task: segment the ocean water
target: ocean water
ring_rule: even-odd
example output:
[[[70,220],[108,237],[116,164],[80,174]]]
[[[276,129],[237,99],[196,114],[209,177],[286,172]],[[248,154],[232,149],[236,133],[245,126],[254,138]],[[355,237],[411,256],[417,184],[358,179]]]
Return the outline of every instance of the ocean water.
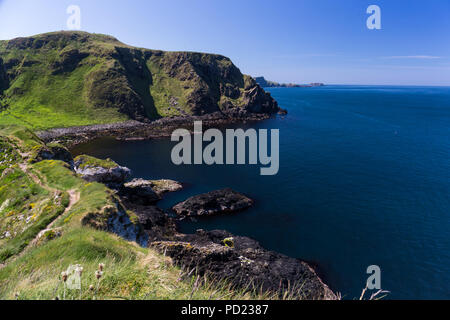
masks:
[[[101,139],[76,147],[73,151],[105,158],[109,157],[133,170],[134,176],[148,178],[169,178],[188,183],[183,191],[169,195],[159,204],[166,209],[192,195],[224,187],[231,187],[252,197],[256,202],[254,208],[234,215],[213,217],[183,222],[181,227],[184,232],[193,232],[197,229],[226,229],[236,234],[253,237],[267,248],[311,262],[317,267],[326,283],[346,299],[358,298],[367,280],[366,268],[372,264],[381,267],[381,287],[391,292],[387,299],[450,299],[450,87],[344,86],[327,86],[319,88],[270,88],[269,90],[283,108],[288,109],[289,115],[253,124],[254,128],[280,129],[280,170],[276,176],[259,176],[259,166],[240,166],[172,165],[169,154],[174,144],[168,140],[121,142],[110,139]]]

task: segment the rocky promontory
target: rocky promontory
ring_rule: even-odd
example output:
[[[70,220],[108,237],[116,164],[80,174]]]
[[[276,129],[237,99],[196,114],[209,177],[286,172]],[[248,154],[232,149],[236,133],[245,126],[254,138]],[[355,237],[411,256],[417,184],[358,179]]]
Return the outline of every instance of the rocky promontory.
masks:
[[[110,159],[102,160],[92,157],[86,155],[82,155],[74,158],[74,168],[76,173],[82,176],[83,179],[90,182],[98,182],[103,183],[111,187],[115,187],[122,184],[129,178],[131,174],[131,170],[125,167],[119,165]]]
[[[183,235],[179,233],[173,241],[157,241],[149,244],[159,251],[171,257],[178,264],[189,270],[194,270],[198,274],[205,274],[215,279],[230,279],[234,285],[240,288],[246,288],[250,290],[261,290],[265,292],[278,293],[280,297],[284,296],[289,298],[317,300],[333,300],[337,297],[320,279],[312,268],[305,262],[265,249],[256,241],[247,237],[235,236],[228,232],[223,230],[206,231],[198,230],[196,234]]]

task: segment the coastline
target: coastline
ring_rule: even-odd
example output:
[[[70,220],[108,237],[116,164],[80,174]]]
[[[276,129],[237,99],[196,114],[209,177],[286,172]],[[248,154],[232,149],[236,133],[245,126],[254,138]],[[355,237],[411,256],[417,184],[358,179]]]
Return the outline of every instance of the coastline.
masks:
[[[207,128],[232,124],[262,121],[274,116],[269,114],[251,114],[244,117],[228,117],[220,113],[201,116],[186,116],[163,118],[153,121],[143,122],[132,120],[108,124],[80,126],[63,128],[57,128],[35,132],[36,135],[46,143],[57,141],[69,148],[82,143],[101,137],[112,137],[116,139],[125,141],[142,140],[157,139],[170,137],[172,133],[175,129],[182,128],[187,129],[192,133],[194,121],[203,121],[203,128]]]
[[[171,218],[169,214],[161,209],[156,204],[146,205],[140,205],[121,197],[126,208],[137,212],[149,238],[149,246],[170,257],[183,268],[195,270],[201,273],[207,273],[212,269],[216,271],[211,276],[218,278],[230,279],[237,287],[245,288],[248,284],[253,282],[268,292],[291,290],[291,295],[295,296],[294,290],[288,289],[293,283],[302,281],[308,299],[338,299],[336,295],[328,286],[320,276],[316,266],[298,258],[292,258],[277,252],[266,250],[257,241],[245,236],[237,236],[225,230],[216,230],[206,231],[199,229],[195,234],[185,234],[180,232],[177,219]],[[53,129],[35,133],[47,143],[57,141],[68,147],[73,147],[97,138],[109,136],[119,140],[127,141],[168,138],[173,130],[181,127],[193,131],[193,121],[202,121],[205,127],[222,126],[228,124],[243,123],[268,119],[274,115],[258,114],[243,118],[229,118],[222,115],[212,115],[161,119],[146,123],[131,120],[126,122],[103,125],[97,125],[78,127]],[[233,238],[236,243],[236,248],[228,248],[222,244],[223,238]],[[252,258],[241,261],[243,256]],[[113,227],[112,232],[119,233]]]

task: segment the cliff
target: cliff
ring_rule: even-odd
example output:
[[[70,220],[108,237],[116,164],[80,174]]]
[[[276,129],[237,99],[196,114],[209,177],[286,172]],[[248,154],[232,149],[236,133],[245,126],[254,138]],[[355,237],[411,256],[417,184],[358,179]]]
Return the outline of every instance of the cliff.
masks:
[[[220,114],[227,118],[245,117],[252,114],[270,114],[278,112],[279,108],[275,100],[257,84],[253,78],[244,74],[227,58],[220,55],[190,52],[167,52],[133,47],[122,43],[111,36],[81,32],[55,32],[23,38],[18,38],[7,41],[0,41],[0,100],[4,110],[0,115],[0,124],[19,124],[36,129],[110,123],[133,119],[143,122],[163,117],[195,115]]]

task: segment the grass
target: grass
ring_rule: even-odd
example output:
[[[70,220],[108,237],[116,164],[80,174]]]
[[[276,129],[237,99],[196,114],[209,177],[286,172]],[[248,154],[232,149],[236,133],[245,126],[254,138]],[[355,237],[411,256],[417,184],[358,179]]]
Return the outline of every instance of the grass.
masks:
[[[191,114],[190,110],[187,107],[187,101],[189,94],[194,90],[188,85],[190,84],[169,76],[162,67],[162,57],[154,56],[146,63],[153,76],[153,82],[150,86],[150,91],[154,101],[154,105],[159,115],[163,117],[181,115],[182,113]],[[171,99],[175,99],[177,103],[177,107],[171,106]],[[187,89],[183,88],[186,86],[190,88]]]
[[[22,251],[36,235],[54,219],[63,212],[67,203],[67,195],[62,193],[58,196],[51,194],[45,189],[33,182],[25,173],[16,167],[8,174],[2,177],[1,182],[0,199],[3,209],[0,213],[0,233],[4,237],[0,241],[0,262],[4,262],[8,258]]]
[[[10,97],[3,100],[9,107],[0,114],[0,125],[20,124],[37,130],[55,127],[63,127],[110,123],[124,121],[129,118],[112,108],[92,108],[89,101],[85,98],[84,81],[93,68],[89,66],[83,66],[68,74],[58,75],[52,75],[38,66],[31,66],[14,81],[11,86],[4,94]]]
[[[194,270],[183,270],[173,264],[171,259],[158,253],[154,249],[140,247],[134,242],[129,242],[106,230],[108,216],[116,212],[120,202],[106,186],[98,183],[88,183],[80,178],[62,161],[46,160],[31,164],[27,159],[34,156],[33,150],[46,147],[35,135],[26,129],[18,127],[1,127],[0,132],[2,158],[8,158],[8,165],[0,175],[0,234],[9,231],[12,237],[0,239],[0,284],[0,299],[131,299],[262,299],[276,297],[244,289],[236,289],[225,281],[217,281],[196,275]],[[69,290],[61,278],[61,272],[66,271],[71,264],[83,266],[82,290]],[[94,275],[100,263],[107,265],[99,282]],[[135,213],[127,211],[130,223],[138,224]],[[48,229],[41,238],[35,237],[42,231]],[[78,200],[71,199],[75,193]],[[104,160],[89,159],[95,162]],[[91,285],[95,290],[88,290]]]
[[[246,105],[244,95],[246,86],[250,83],[248,76],[242,75],[229,59],[219,55],[185,52],[164,52],[130,47],[109,36],[77,32],[58,32],[38,35],[28,38],[0,42],[0,125],[19,125],[35,130],[42,130],[58,127],[66,127],[120,122],[131,119],[152,119],[193,113],[195,108],[213,108],[231,104],[238,108]],[[227,87],[238,93],[239,97],[231,99],[220,90]]]
[[[161,255],[150,249],[141,248],[132,243],[127,242],[116,236],[89,228],[73,228],[62,237],[48,242],[16,260],[4,268],[0,270],[0,299],[53,299],[57,297],[62,300],[64,293],[64,284],[61,280],[60,274],[70,266],[78,264],[83,267],[81,282],[82,291],[66,289],[66,299],[135,299],[139,300],[172,299],[244,299],[267,298],[269,295],[233,290],[231,286],[225,282],[212,281],[206,278],[184,272],[178,267],[173,265],[170,259]],[[97,290],[90,291],[89,286],[97,287],[97,280],[95,274],[100,263],[104,264],[105,268]]]
[[[109,169],[117,167],[119,165],[110,159],[105,159],[105,160],[86,155],[79,155],[81,156],[77,156],[74,160],[75,163],[81,163],[77,166],[82,169],[88,167],[101,167],[107,169]]]

